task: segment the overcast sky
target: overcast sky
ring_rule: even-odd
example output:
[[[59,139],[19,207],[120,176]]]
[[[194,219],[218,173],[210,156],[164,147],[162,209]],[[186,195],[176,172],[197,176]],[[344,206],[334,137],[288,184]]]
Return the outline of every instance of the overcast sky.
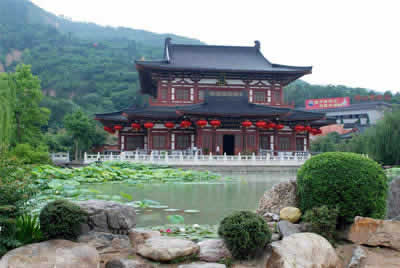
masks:
[[[163,1],[145,0],[30,0],[41,7],[57,15],[64,15],[78,21],[94,22],[102,25],[121,26],[161,33],[172,33],[198,39],[208,44],[219,45],[254,45],[254,40],[260,40],[262,51],[266,58],[275,63],[301,66],[313,65],[313,74],[303,77],[306,81],[316,84],[342,84],[355,87],[364,87],[380,91],[390,90],[394,92],[400,91],[400,1],[394,0],[265,0],[256,1],[218,0],[185,1],[173,0]]]

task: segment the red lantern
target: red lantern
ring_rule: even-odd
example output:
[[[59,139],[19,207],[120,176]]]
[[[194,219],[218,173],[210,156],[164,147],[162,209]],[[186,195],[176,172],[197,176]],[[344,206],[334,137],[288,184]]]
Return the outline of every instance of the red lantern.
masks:
[[[297,132],[301,132],[305,131],[305,127],[301,125],[296,125],[294,128],[295,131]]]
[[[320,129],[316,129],[316,133],[317,135],[322,134],[322,130]]]
[[[244,127],[247,128],[252,126],[252,122],[248,120],[244,121],[240,124]]]
[[[305,129],[305,131],[310,132],[311,132],[312,129],[311,126],[306,126]]]
[[[264,121],[259,121],[254,124],[259,128],[267,128],[268,124]]]
[[[108,132],[112,131],[112,128],[107,126],[104,126],[104,130]]]
[[[221,126],[221,121],[219,120],[211,120],[210,123],[211,126],[215,128],[217,128]]]
[[[150,122],[146,122],[144,125],[144,126],[146,129],[150,129],[154,127],[154,123]]]
[[[191,126],[192,124],[190,121],[186,120],[185,120],[181,122],[180,126],[183,128],[187,128]]]
[[[138,123],[132,123],[131,125],[132,129],[136,130],[136,131],[140,129],[141,127],[142,126]]]
[[[196,122],[197,126],[199,126],[201,128],[205,127],[208,123],[206,120],[199,120]]]
[[[282,124],[277,124],[275,127],[276,130],[280,130],[284,128],[284,125]]]
[[[276,126],[276,124],[272,122],[268,124],[267,128],[272,129],[274,129]]]
[[[166,122],[164,125],[166,128],[171,129],[175,127],[175,123],[171,122]]]
[[[119,125],[115,125],[114,128],[114,130],[118,131],[123,129],[123,126]]]

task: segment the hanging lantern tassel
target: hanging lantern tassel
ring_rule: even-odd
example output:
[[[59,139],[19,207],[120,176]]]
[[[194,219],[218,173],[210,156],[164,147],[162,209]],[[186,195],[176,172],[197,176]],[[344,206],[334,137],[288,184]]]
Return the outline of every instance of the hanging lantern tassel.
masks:
[[[132,123],[131,126],[133,130],[138,131],[141,127],[141,125],[137,123]]]

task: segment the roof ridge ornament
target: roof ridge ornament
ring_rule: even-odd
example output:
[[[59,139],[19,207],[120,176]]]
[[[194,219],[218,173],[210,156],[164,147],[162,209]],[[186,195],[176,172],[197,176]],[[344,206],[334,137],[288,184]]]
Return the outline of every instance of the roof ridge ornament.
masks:
[[[172,38],[170,37],[166,37],[165,42],[164,54],[164,58],[166,59],[168,63],[170,62],[169,47],[170,44],[171,46],[171,42]]]
[[[254,42],[255,44],[255,48],[258,50],[260,50],[260,47],[261,45],[259,40],[255,40]]]

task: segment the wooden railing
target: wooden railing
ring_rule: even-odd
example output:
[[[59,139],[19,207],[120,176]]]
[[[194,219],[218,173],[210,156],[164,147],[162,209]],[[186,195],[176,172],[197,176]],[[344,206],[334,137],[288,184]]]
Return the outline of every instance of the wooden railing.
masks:
[[[224,165],[254,165],[269,166],[267,165],[276,166],[276,165],[283,166],[297,166],[301,165],[312,156],[307,152],[269,152],[263,155],[240,155],[242,154],[234,155],[214,155],[210,153],[209,155],[201,155],[197,153],[191,154],[186,154],[182,153],[177,154],[163,153],[156,153],[144,154],[137,152],[122,152],[119,154],[90,154],[84,153],[84,163],[87,164],[101,161],[124,161],[157,164],[184,165],[209,165],[213,166]]]

